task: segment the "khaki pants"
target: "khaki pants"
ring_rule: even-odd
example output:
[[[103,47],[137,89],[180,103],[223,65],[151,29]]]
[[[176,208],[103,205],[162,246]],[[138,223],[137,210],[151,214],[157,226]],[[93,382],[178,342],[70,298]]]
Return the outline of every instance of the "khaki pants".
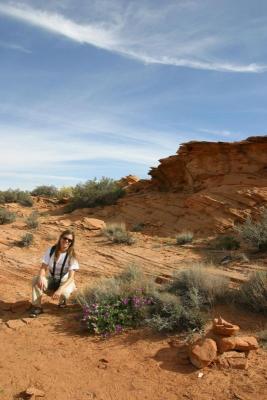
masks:
[[[35,276],[32,281],[32,303],[34,306],[41,307],[41,301],[43,293],[51,293],[51,291],[49,291],[49,286],[51,286],[53,279],[54,278],[50,276],[42,278],[44,283],[44,290],[41,290],[37,285],[39,278],[39,276]],[[60,297],[59,302],[61,302],[68,299],[73,291],[76,289],[75,283],[74,282],[70,282],[66,288],[63,291]],[[68,275],[66,275],[66,276],[62,278],[60,286],[62,286],[67,279],[68,279]]]

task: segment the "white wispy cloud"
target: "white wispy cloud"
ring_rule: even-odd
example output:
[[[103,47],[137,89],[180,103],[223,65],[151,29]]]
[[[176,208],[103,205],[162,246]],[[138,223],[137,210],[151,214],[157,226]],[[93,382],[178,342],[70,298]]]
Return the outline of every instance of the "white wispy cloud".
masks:
[[[23,52],[22,53],[30,54],[31,52],[32,51],[28,49],[23,46],[22,46],[18,44],[8,42],[4,42],[0,40],[0,47],[11,50]]]
[[[187,67],[196,69],[220,71],[224,72],[257,73],[265,72],[267,69],[267,65],[261,65],[257,63],[235,63],[222,60],[217,60],[209,54],[209,51],[216,50],[216,46],[220,45],[223,40],[214,34],[205,36],[201,35],[200,39],[197,38],[201,30],[195,32],[192,27],[192,33],[188,32],[184,36],[181,30],[177,32],[157,32],[155,29],[151,32],[151,26],[146,27],[146,23],[151,23],[151,17],[145,20],[146,13],[143,14],[142,26],[135,26],[135,19],[128,16],[129,12],[117,19],[116,23],[104,20],[96,22],[83,23],[79,23],[60,14],[35,9],[28,6],[24,6],[5,4],[0,4],[0,14],[5,15],[65,37],[81,44],[87,44],[131,58],[144,63],[151,64],[170,65],[180,67]]]

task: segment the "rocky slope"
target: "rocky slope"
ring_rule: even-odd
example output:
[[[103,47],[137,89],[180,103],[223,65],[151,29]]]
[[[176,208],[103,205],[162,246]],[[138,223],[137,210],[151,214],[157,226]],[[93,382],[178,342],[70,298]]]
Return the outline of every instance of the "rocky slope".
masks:
[[[267,203],[267,136],[252,137],[240,142],[231,143],[221,142],[191,142],[181,145],[176,155],[160,160],[159,166],[150,170],[151,179],[138,181],[129,185],[127,196],[120,200],[116,206],[107,207],[103,210],[100,209],[93,213],[107,220],[124,220],[131,228],[136,224],[144,224],[146,233],[169,236],[182,231],[189,230],[200,236],[231,230],[234,224],[244,221],[248,215],[259,216]]]

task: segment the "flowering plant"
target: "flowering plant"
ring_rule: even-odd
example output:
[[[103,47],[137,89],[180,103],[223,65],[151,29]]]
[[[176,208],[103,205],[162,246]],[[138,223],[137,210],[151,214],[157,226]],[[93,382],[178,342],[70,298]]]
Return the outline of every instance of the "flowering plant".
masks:
[[[148,307],[153,304],[153,299],[144,295],[142,289],[136,290],[134,294],[125,297],[120,295],[109,299],[103,299],[93,303],[83,306],[83,316],[82,321],[90,333],[101,334],[102,336],[106,336],[112,333],[116,333],[117,334],[122,332],[124,328],[137,327],[144,321],[146,316]]]

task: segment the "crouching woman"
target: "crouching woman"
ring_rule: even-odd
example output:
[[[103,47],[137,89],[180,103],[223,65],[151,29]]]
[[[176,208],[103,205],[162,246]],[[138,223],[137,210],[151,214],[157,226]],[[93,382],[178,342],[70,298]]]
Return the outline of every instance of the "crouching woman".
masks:
[[[73,231],[69,230],[65,230],[59,237],[58,241],[55,245],[48,249],[44,255],[39,273],[39,275],[33,278],[32,291],[32,308],[29,315],[34,318],[43,313],[41,302],[43,293],[51,294],[53,300],[58,300],[59,307],[64,307],[68,298],[69,298],[71,294],[76,288],[74,278],[75,272],[80,268],[76,256],[74,247],[75,241],[75,236]]]

